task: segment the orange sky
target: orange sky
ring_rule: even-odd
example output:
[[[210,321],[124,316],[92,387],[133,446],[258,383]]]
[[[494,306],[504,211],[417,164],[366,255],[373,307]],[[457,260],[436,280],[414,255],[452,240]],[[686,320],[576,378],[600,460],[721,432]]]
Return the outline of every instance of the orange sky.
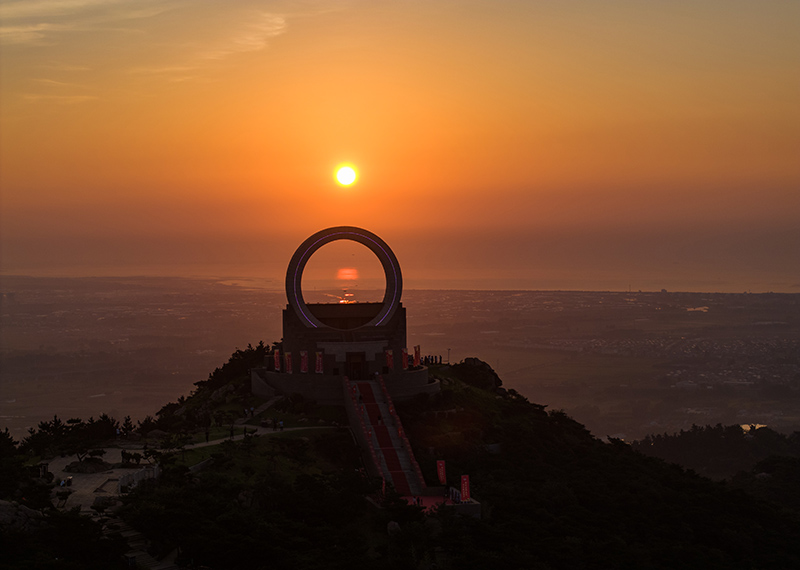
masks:
[[[266,275],[280,278],[295,247],[310,234],[330,225],[357,224],[382,236],[398,254],[409,287],[609,288],[800,291],[800,4],[793,1],[517,1],[337,1],[21,0],[0,3],[2,58],[0,158],[3,273],[94,275],[103,274]],[[351,189],[336,185],[331,172],[344,161],[357,165],[361,177]]]

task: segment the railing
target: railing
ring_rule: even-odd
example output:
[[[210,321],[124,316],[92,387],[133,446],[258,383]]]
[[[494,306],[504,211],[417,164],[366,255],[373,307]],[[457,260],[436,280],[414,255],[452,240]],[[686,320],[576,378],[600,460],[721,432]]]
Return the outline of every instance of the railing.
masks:
[[[357,399],[358,388],[349,381],[348,377],[345,376],[343,381],[347,397],[348,397],[360,426],[363,435],[368,447],[370,455],[377,472],[381,474],[382,482],[382,489],[385,488],[385,475],[381,463],[378,458],[372,439],[372,430],[368,430],[364,418],[364,412]]]
[[[420,467],[414,456],[410,443],[404,431],[399,417],[395,410],[392,400],[385,383],[383,376],[379,375],[378,380],[383,394],[396,427],[402,442],[406,449],[412,466],[417,476],[420,485],[423,490],[427,487]]]

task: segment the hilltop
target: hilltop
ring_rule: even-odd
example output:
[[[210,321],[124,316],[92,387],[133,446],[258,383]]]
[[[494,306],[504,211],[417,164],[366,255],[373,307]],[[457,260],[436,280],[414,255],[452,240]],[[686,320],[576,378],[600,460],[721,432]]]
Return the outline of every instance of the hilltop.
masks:
[[[262,409],[264,402],[254,401],[247,391],[247,368],[256,365],[267,349],[261,344],[236,353],[188,396],[166,406],[138,426],[136,433],[167,442],[159,450],[163,476],[128,493],[116,514],[148,537],[152,553],[159,556],[178,549],[180,562],[216,568],[532,568],[781,568],[800,567],[800,534],[797,512],[763,501],[659,459],[644,456],[620,440],[601,441],[561,411],[533,403],[512,390],[503,390],[501,380],[487,364],[473,358],[456,365],[431,367],[443,391],[397,406],[428,485],[436,481],[435,460],[446,460],[449,483],[454,484],[462,474],[470,474],[473,496],[482,503],[482,519],[465,518],[444,507],[427,513],[404,502],[390,491],[380,500],[378,482],[363,475],[361,457],[340,411],[297,399],[286,399],[252,417],[241,417],[245,409]],[[280,417],[286,426],[319,426],[305,431],[267,433],[234,441],[225,438],[229,430],[268,424]],[[187,442],[204,440],[205,431],[220,444],[187,450]],[[189,471],[189,466],[206,459],[205,469]]]

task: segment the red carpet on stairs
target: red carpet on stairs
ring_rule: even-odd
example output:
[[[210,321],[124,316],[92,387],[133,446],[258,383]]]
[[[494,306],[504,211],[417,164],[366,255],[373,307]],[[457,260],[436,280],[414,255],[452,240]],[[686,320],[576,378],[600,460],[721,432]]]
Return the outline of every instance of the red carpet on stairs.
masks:
[[[389,471],[403,471],[400,463],[399,458],[394,448],[380,448],[383,454]]]
[[[379,420],[381,416],[378,404],[372,403],[366,403],[365,406],[367,414],[372,425],[377,427],[379,424]]]
[[[379,422],[381,415],[371,384],[367,382],[358,382],[357,385],[361,396],[361,400],[366,410],[370,426],[374,431],[379,443],[380,450],[384,458],[396,491],[403,496],[411,495],[411,489],[406,476],[403,470],[396,450],[393,445],[388,427]]]
[[[381,448],[394,448],[387,426],[383,425],[374,425],[375,433]]]
[[[372,386],[366,382],[358,382],[357,385],[359,389],[362,399],[364,403],[374,403],[375,399],[374,394],[372,390]]]
[[[395,490],[402,496],[407,496],[411,495],[411,491],[410,486],[407,481],[405,473],[401,471],[391,471],[390,473]]]
[[[365,406],[370,422],[373,426],[377,426],[381,417],[380,411],[370,384],[365,382],[361,382],[357,384],[361,395],[361,399]]]

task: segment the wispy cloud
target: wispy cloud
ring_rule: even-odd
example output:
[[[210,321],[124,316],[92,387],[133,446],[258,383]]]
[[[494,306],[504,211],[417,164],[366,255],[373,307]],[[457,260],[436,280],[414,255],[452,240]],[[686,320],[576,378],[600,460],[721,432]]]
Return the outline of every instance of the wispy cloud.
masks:
[[[60,104],[72,104],[81,103],[93,100],[97,100],[98,96],[86,95],[58,95],[32,94],[23,94],[23,98],[29,101],[36,102],[44,102]]]
[[[55,41],[56,34],[97,29],[119,22],[152,17],[175,8],[179,3],[163,0],[13,0],[0,4],[0,19],[4,24],[0,29],[0,40],[5,44],[47,44]]]
[[[10,0],[0,5],[0,16],[3,20],[26,19],[46,20],[82,14],[92,14],[103,13],[107,15],[107,19],[127,19],[151,16],[172,9],[176,3],[165,0]]]
[[[177,65],[155,66],[148,66],[138,67],[128,70],[131,74],[148,76],[159,76],[168,82],[177,83],[196,80],[198,76],[196,72],[201,67],[195,63],[194,65]]]
[[[45,18],[61,16],[94,7],[120,3],[113,0],[106,1],[102,0],[11,0],[0,5],[0,18],[4,19],[39,18]]]
[[[0,41],[4,44],[18,44],[22,50],[36,45],[36,58],[57,58],[62,65],[49,67],[55,72],[85,69],[102,69],[104,73],[128,72],[134,75],[148,75],[172,82],[195,80],[204,75],[199,70],[236,55],[265,49],[273,38],[287,33],[289,16],[283,13],[264,11],[262,3],[254,1],[198,5],[186,0],[9,0],[0,0]],[[54,76],[49,84],[44,80],[39,81],[40,85],[55,85],[64,77]],[[102,44],[103,48],[95,52],[85,47]],[[36,69],[49,69],[43,61]]]
[[[266,47],[268,40],[285,32],[287,27],[286,17],[278,14],[261,13],[255,22],[248,23],[230,37],[220,42],[218,46],[201,54],[204,59],[222,59],[232,54],[260,50]]]
[[[39,66],[40,69],[71,73],[69,72],[90,71],[92,68],[88,66],[77,65],[63,64],[56,63],[54,64],[44,64]]]
[[[65,82],[44,78],[34,78],[33,81],[40,84],[47,86],[54,87],[77,87],[78,85],[74,83]]]
[[[39,43],[44,40],[48,33],[61,31],[67,29],[63,25],[44,23],[37,24],[10,26],[0,26],[0,41],[5,44],[22,44]]]
[[[194,42],[177,46],[172,57],[176,63],[163,65],[143,65],[128,70],[134,74],[161,76],[169,81],[178,82],[197,79],[198,71],[212,62],[222,60],[240,53],[259,51],[267,47],[271,39],[285,33],[288,28],[287,16],[281,14],[260,12],[255,14],[245,11],[228,21],[225,26],[220,25],[215,38],[204,39],[202,43]]]

